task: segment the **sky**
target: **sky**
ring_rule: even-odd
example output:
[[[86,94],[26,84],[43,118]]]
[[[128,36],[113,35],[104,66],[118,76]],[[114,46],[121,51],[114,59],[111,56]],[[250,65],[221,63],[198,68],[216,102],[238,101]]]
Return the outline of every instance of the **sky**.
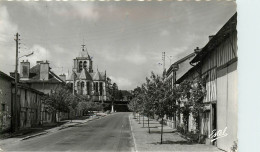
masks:
[[[213,1],[189,1],[181,2],[177,1],[127,2],[48,2],[0,2],[0,70],[6,73],[13,72],[15,68],[15,45],[14,36],[17,32],[20,34],[19,57],[34,52],[32,56],[19,58],[20,61],[27,60],[31,62],[31,67],[36,65],[36,61],[44,60],[48,60],[52,69],[57,75],[62,74],[67,74],[72,69],[73,63],[73,59],[76,58],[81,50],[81,44],[85,44],[90,55],[93,59],[93,70],[105,71],[112,81],[117,83],[120,89],[130,90],[135,88],[145,82],[145,78],[150,76],[151,70],[160,75],[163,71],[162,60],[162,52],[166,52],[165,63],[166,69],[169,68],[170,64],[193,52],[196,47],[202,47],[206,45],[209,39],[208,36],[216,34],[218,31],[236,11],[236,3],[231,1]]]

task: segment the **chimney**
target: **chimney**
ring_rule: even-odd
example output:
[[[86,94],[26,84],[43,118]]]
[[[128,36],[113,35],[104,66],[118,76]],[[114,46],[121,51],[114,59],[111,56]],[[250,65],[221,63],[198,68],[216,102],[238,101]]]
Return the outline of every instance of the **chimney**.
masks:
[[[29,63],[27,59],[27,61],[22,60],[24,61],[20,62],[20,76],[21,80],[28,80],[29,79],[30,69],[30,61]]]
[[[41,61],[43,62],[40,62],[40,80],[48,80],[49,78],[49,64],[46,60],[46,62]]]
[[[61,74],[60,76],[59,74],[60,79],[62,79],[65,83],[66,79],[66,75],[65,74]]]
[[[36,61],[36,64],[39,64],[45,62],[43,61]]]
[[[195,50],[194,48],[194,51],[196,54],[200,52],[201,49],[198,47],[197,46]]]
[[[209,42],[214,36],[216,35],[210,35],[209,38]]]

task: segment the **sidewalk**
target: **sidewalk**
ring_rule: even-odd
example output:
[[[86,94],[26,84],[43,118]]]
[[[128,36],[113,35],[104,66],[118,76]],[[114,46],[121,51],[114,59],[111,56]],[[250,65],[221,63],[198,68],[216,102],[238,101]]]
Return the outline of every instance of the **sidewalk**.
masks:
[[[163,144],[160,144],[161,134],[160,132],[161,126],[158,121],[154,120],[150,120],[150,128],[151,132],[149,135],[148,130],[148,122],[146,116],[144,122],[145,124],[143,129],[142,116],[141,119],[140,124],[137,123],[139,123],[137,119],[133,119],[133,115],[130,115],[129,118],[133,135],[135,147],[137,152],[150,151],[180,151],[184,152],[188,151],[193,152],[223,152],[216,147],[211,145],[200,144],[190,143],[185,139],[180,136],[175,130],[169,127],[164,125],[163,140]]]
[[[16,142],[23,140],[26,140],[35,137],[51,133],[54,133],[60,130],[65,129],[71,127],[72,127],[83,124],[90,121],[101,118],[103,116],[92,116],[86,119],[78,120],[67,120],[61,121],[62,125],[56,126],[51,126],[48,128],[35,130],[34,128],[30,128],[24,131],[26,132],[32,131],[30,133],[26,134],[26,133],[24,134],[22,133],[23,131],[19,132],[18,134],[13,136],[9,138],[4,139],[0,139],[0,148],[2,144],[3,145]]]

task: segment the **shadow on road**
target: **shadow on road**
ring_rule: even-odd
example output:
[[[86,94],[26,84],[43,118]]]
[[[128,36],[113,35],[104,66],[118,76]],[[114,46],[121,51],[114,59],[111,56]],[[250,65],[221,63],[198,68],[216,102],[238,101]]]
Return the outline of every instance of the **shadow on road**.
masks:
[[[191,145],[196,144],[188,141],[174,141],[166,140],[165,142],[164,140],[162,144],[175,144],[186,145]],[[161,144],[160,142],[156,142],[154,143],[150,143],[156,145]]]

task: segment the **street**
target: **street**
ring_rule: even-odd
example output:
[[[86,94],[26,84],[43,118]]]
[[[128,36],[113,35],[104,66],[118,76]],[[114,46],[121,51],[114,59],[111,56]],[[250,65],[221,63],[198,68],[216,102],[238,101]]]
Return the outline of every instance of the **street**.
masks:
[[[77,126],[61,130],[57,132],[25,140],[2,146],[2,150],[7,151],[131,151],[134,149],[132,139],[129,121],[129,113],[116,113],[106,117],[96,120]]]

